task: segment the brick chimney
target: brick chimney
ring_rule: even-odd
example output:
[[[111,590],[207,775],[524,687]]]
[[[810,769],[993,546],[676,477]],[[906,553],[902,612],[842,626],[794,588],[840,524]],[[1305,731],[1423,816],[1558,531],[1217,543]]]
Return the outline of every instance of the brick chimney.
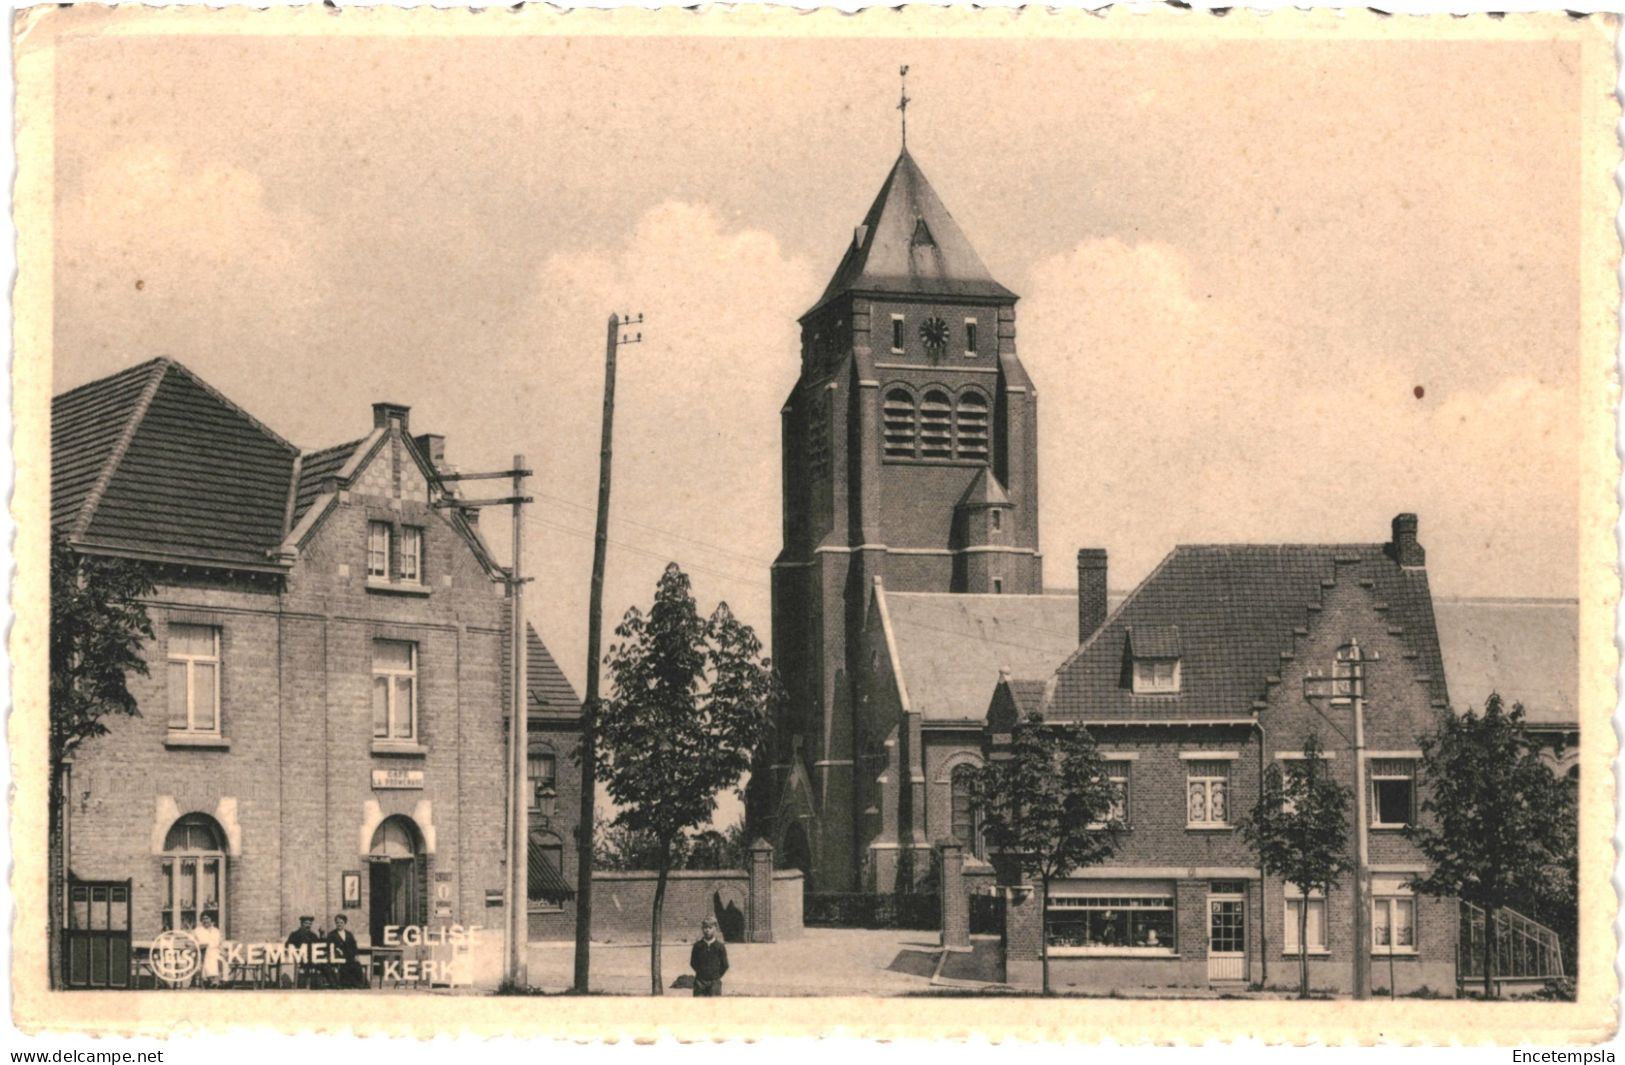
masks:
[[[414,437],[414,442],[435,469],[442,472],[446,469],[445,458],[445,438],[444,434],[425,433]]]
[[[1077,553],[1079,643],[1088,640],[1103,624],[1107,615],[1107,553],[1105,549],[1095,548],[1082,548]]]
[[[1400,513],[1392,519],[1392,540],[1387,546],[1388,553],[1393,560],[1402,567],[1425,567],[1425,551],[1418,541],[1418,516],[1413,513]]]
[[[388,428],[392,422],[397,423],[402,433],[409,433],[409,406],[390,402],[377,402],[372,405],[374,420],[374,428],[379,429]]]

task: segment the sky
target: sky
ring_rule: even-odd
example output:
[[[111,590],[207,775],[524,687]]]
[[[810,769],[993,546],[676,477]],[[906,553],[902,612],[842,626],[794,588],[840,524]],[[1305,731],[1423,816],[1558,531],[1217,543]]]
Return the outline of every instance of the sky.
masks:
[[[668,559],[688,569],[703,608],[724,599],[767,640],[769,566],[779,542],[779,410],[797,375],[797,319],[817,299],[898,151],[897,66],[909,63],[909,148],[996,278],[1018,293],[1018,350],[1041,395],[1039,451],[1045,583],[1070,588],[1076,547],[1108,548],[1113,588],[1131,589],[1175,543],[1384,541],[1395,512],[1416,511],[1436,594],[1570,597],[1577,594],[1580,172],[1578,45],[1566,43],[1024,41],[887,39],[431,38],[195,36],[64,39],[56,65],[54,384],[59,391],[162,354],[177,358],[292,442],[313,449],[364,435],[374,400],[409,403],[413,431],[445,433],[449,460],[466,469],[502,468],[519,452],[537,469],[526,559],[531,616],[577,688],[583,683],[605,325],[610,312],[642,312],[644,340],[620,358],[606,629],[632,604],[646,604]],[[493,513],[481,523],[506,559],[507,520]]]

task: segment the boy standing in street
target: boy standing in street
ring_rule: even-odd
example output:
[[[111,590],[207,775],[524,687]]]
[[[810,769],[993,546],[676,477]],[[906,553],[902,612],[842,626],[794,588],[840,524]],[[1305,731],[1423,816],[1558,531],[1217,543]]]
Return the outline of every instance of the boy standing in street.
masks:
[[[713,918],[707,917],[701,922],[702,937],[692,945],[690,964],[694,972],[693,993],[695,997],[712,997],[722,995],[722,978],[729,966],[726,948],[717,935],[717,923]]]

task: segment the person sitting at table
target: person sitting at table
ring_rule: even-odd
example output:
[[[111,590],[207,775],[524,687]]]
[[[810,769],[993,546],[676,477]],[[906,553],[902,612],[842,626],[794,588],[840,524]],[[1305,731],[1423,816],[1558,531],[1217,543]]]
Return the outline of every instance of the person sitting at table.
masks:
[[[305,960],[301,962],[295,961],[295,986],[301,988],[311,988],[326,982],[322,980],[323,968],[312,960],[310,948],[323,942],[322,936],[313,929],[314,916],[307,915],[299,917],[299,927],[289,934],[285,942],[285,946],[296,949],[304,948]]]
[[[368,984],[359,959],[359,948],[354,934],[347,929],[347,917],[342,913],[334,916],[334,929],[328,933],[327,939],[338,966],[336,986],[343,988],[365,988]]]

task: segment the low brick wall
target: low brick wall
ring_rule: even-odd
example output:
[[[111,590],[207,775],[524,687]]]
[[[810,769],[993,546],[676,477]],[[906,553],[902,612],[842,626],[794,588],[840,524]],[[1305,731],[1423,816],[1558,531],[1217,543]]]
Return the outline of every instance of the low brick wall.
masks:
[[[749,881],[745,871],[708,871],[682,870],[669,873],[663,912],[663,936],[669,940],[690,941],[698,936],[700,921],[708,915],[716,919],[725,942],[744,940],[749,904]],[[652,909],[658,875],[655,871],[594,872],[593,939],[603,942],[650,942]]]
[[[772,914],[774,939],[780,941],[801,936],[803,929],[803,897],[805,888],[804,875],[799,869],[773,872],[772,893]]]

